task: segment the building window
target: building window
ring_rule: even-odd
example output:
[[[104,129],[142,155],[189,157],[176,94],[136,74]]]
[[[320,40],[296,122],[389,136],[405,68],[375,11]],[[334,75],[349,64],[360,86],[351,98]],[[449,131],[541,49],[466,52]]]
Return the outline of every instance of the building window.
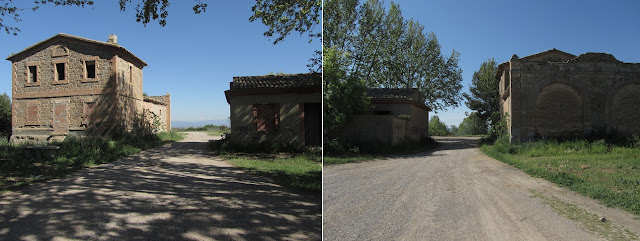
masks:
[[[56,81],[63,81],[66,79],[65,76],[65,63],[57,63],[55,64],[56,76]]]
[[[129,77],[130,83],[133,83],[133,70],[132,66],[129,66]]]
[[[95,79],[96,77],[96,62],[92,60],[93,61],[85,61],[85,78],[88,79]]]
[[[280,120],[279,111],[279,104],[253,104],[253,110],[254,122],[256,125],[256,132],[265,132],[274,131],[278,129]]]
[[[28,66],[28,83],[37,83],[38,81],[37,66]]]
[[[39,125],[39,113],[38,115],[39,110],[39,106],[37,105],[29,105],[28,104],[26,114],[27,112],[26,119],[26,125]]]

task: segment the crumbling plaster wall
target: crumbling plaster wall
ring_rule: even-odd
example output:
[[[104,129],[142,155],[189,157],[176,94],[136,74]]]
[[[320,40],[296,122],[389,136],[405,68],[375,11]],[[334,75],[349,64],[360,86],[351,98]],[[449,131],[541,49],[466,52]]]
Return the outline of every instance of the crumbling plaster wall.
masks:
[[[321,92],[317,92],[305,93],[265,94],[233,96],[229,98],[230,109],[231,137],[231,142],[242,144],[271,143],[285,143],[297,145],[304,145],[305,141],[304,132],[304,125],[301,115],[301,104],[308,103],[317,103],[322,99]],[[279,104],[279,113],[280,119],[278,131],[256,132],[257,127],[253,119],[253,104]]]

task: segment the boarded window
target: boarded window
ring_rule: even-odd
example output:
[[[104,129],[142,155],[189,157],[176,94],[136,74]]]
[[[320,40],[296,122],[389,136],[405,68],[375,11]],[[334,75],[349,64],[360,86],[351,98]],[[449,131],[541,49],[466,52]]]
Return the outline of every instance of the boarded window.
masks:
[[[28,82],[31,83],[37,83],[38,81],[37,70],[37,66],[28,66]]]
[[[38,113],[39,109],[38,105],[28,105],[27,108],[27,118],[26,122],[27,121],[26,125],[39,125],[39,117]]]
[[[279,111],[279,104],[254,104],[253,111],[254,121],[256,125],[256,131],[274,131],[278,129],[279,124],[280,120]]]
[[[85,61],[85,69],[86,77],[87,79],[91,79],[96,78],[96,62],[94,61]]]
[[[91,124],[95,124],[94,110],[95,110],[96,103],[94,102],[83,103],[83,114],[82,119],[83,117],[82,124],[87,125]]]
[[[56,72],[56,81],[64,81],[65,79],[65,63],[57,63],[55,64]]]

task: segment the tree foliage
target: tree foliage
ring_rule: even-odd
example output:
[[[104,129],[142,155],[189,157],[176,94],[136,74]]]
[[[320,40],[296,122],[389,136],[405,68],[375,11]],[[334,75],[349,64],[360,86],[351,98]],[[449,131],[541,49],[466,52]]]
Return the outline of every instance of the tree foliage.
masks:
[[[12,129],[12,122],[11,124],[12,117],[11,100],[7,94],[3,93],[0,97],[0,138],[3,137],[7,138],[11,135]]]
[[[319,24],[322,8],[322,0],[256,0],[255,4],[252,8],[253,14],[249,19],[251,22],[259,20],[269,28],[264,34],[266,37],[275,37],[274,45],[281,41],[292,32],[297,32],[301,34],[308,33],[310,40],[321,37],[321,33],[314,28]],[[118,0],[120,11],[125,11],[131,4],[135,5],[136,15],[136,21],[141,23],[145,26],[151,22],[156,22],[163,27],[166,26],[169,13],[167,9],[170,5],[170,0]],[[87,5],[93,5],[95,1],[87,0],[41,0],[33,1],[32,7],[24,8],[18,8],[12,0],[0,0],[0,28],[11,34],[17,35],[19,29],[6,23],[4,17],[8,17],[16,22],[21,22],[20,12],[27,10],[36,10],[41,6],[47,4],[53,4],[57,6],[76,6],[83,7]],[[195,0],[192,10],[196,15],[207,11],[208,4],[200,0]]]
[[[362,81],[346,74],[344,62],[349,58],[347,54],[339,50],[332,48],[324,48],[324,59],[323,84],[324,126],[329,135],[333,136],[335,131],[343,127],[348,121],[353,114],[358,114],[368,111],[371,107],[370,100],[366,95],[366,87]]]
[[[449,135],[449,131],[448,130],[446,124],[441,121],[440,120],[438,116],[434,115],[429,122],[429,134],[435,136],[444,136]]]
[[[450,134],[454,136],[458,135],[458,131],[459,131],[458,127],[455,125],[450,125],[449,130]]]
[[[319,23],[322,11],[322,0],[256,0],[256,4],[252,8],[253,14],[249,19],[251,22],[259,20],[270,29],[264,32],[264,36],[271,38],[275,36],[273,44],[277,44],[293,31],[297,32],[301,34],[307,33],[311,41],[315,38],[321,38],[321,32],[314,29]]]
[[[347,75],[364,80],[368,87],[405,88],[418,88],[425,97],[425,104],[436,110],[442,110],[452,106],[457,106],[462,99],[460,94],[462,77],[462,72],[458,65],[459,54],[454,50],[449,57],[442,56],[440,45],[434,33],[425,33],[424,26],[413,20],[406,20],[402,15],[399,5],[392,3],[387,12],[382,1],[374,0],[368,0],[361,4],[358,0],[326,0],[325,5],[323,29],[323,42],[324,46],[341,50],[349,54],[346,66]]]
[[[457,134],[458,136],[469,135],[482,135],[487,134],[487,122],[482,120],[477,112],[471,112],[467,117],[463,119],[458,128]]]
[[[467,99],[466,104],[470,109],[477,112],[477,116],[482,122],[486,123],[490,126],[495,126],[500,119],[500,108],[499,85],[499,81],[495,80],[497,65],[495,60],[492,58],[482,63],[480,69],[473,74],[472,83],[470,87],[470,93],[463,93],[464,97]]]

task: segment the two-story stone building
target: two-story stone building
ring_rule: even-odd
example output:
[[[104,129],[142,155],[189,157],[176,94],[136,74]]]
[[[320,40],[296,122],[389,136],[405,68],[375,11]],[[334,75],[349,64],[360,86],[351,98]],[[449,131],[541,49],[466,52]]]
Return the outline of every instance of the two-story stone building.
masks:
[[[148,64],[117,43],[117,36],[110,34],[108,42],[97,41],[61,33],[31,46],[20,52],[11,55],[6,59],[12,62],[12,142],[62,140],[67,135],[84,135],[88,134],[107,135],[115,131],[130,130],[139,126],[145,126],[160,130],[170,129],[170,96],[147,97],[143,95],[143,68]]]

